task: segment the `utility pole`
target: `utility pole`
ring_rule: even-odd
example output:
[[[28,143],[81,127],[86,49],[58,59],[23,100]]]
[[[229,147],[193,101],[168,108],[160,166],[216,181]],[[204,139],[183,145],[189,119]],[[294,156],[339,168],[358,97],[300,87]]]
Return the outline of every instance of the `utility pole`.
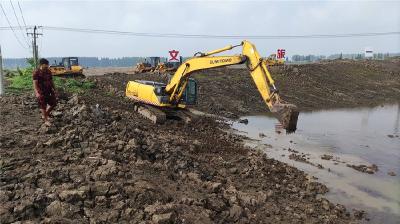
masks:
[[[1,45],[0,46],[0,95],[1,97],[4,93],[4,89],[3,74],[3,69],[2,60]]]
[[[40,33],[37,33],[37,28],[40,28],[36,26],[34,26],[33,33],[27,33],[27,35],[31,35],[33,38],[32,42],[33,54],[34,65],[37,70],[38,62],[38,50],[37,41],[36,41],[39,35],[44,35]]]

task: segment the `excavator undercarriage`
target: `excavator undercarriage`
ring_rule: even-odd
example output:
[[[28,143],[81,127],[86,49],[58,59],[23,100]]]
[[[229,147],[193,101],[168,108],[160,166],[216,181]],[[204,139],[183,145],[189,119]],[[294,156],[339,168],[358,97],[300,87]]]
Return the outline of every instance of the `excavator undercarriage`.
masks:
[[[166,122],[166,120],[178,120],[187,123],[194,121],[199,118],[199,116],[194,114],[190,111],[185,108],[174,109],[168,108],[160,108],[137,101],[134,104],[134,111],[153,122],[155,124],[162,124]]]

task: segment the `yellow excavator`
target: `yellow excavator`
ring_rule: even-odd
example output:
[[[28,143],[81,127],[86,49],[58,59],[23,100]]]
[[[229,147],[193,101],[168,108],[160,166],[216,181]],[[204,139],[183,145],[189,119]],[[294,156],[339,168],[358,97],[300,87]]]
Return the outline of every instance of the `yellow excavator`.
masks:
[[[84,76],[83,73],[83,69],[79,64],[78,57],[64,57],[60,63],[58,65],[55,61],[55,64],[49,66],[49,69],[54,76],[61,76],[65,77],[70,76]]]
[[[190,121],[192,114],[186,109],[188,105],[194,105],[197,100],[197,83],[194,79],[190,78],[191,74],[196,71],[238,64],[246,63],[248,69],[263,100],[269,109],[278,119],[288,133],[296,131],[297,125],[297,121],[299,113],[295,105],[286,103],[280,98],[279,93],[267,68],[266,62],[259,54],[253,44],[246,40],[237,45],[233,46],[229,45],[223,48],[212,51],[206,53],[198,52],[191,58],[182,63],[167,84],[150,81],[137,80],[128,82],[126,88],[126,96],[134,101],[134,110],[156,123],[163,123],[167,117],[178,117]],[[213,55],[242,46],[242,54],[230,56],[213,56]]]

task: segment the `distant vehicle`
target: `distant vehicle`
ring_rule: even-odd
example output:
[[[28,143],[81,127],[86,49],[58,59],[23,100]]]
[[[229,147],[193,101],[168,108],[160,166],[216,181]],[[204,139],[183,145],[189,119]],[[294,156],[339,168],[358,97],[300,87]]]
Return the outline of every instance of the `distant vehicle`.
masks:
[[[53,76],[61,76],[65,77],[70,76],[84,76],[83,73],[83,69],[79,64],[79,62],[78,57],[65,57],[61,59],[63,60],[58,64],[57,64],[56,60],[55,63],[49,67],[50,70]]]
[[[277,59],[276,54],[271,54],[269,57],[265,58],[266,64],[269,66],[271,66],[284,65],[285,62],[283,58]]]
[[[373,49],[371,47],[367,47],[365,48],[365,52],[364,54],[366,55],[364,55],[366,59],[372,59],[374,56]]]
[[[159,64],[160,62],[160,57],[150,57],[150,62],[147,62],[146,58],[145,61],[137,64],[135,68],[135,73],[153,72]]]
[[[175,72],[182,63],[183,59],[182,56],[180,56],[179,61],[167,61],[159,63],[154,70],[155,73],[160,74],[171,73]]]

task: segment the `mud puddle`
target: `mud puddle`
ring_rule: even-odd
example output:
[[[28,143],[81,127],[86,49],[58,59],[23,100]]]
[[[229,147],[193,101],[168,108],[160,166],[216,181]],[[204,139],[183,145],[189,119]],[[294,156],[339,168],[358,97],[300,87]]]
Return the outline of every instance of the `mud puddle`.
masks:
[[[332,202],[346,205],[350,209],[354,208],[365,210],[372,223],[397,223],[400,217],[400,105],[386,105],[381,107],[369,108],[332,110],[301,113],[299,118],[298,129],[294,134],[286,135],[274,118],[266,114],[254,116],[242,117],[248,120],[248,124],[236,122],[231,125],[237,132],[252,138],[245,144],[264,150],[269,156],[294,166],[317,178],[321,182],[327,185],[330,191],[326,196]]]

